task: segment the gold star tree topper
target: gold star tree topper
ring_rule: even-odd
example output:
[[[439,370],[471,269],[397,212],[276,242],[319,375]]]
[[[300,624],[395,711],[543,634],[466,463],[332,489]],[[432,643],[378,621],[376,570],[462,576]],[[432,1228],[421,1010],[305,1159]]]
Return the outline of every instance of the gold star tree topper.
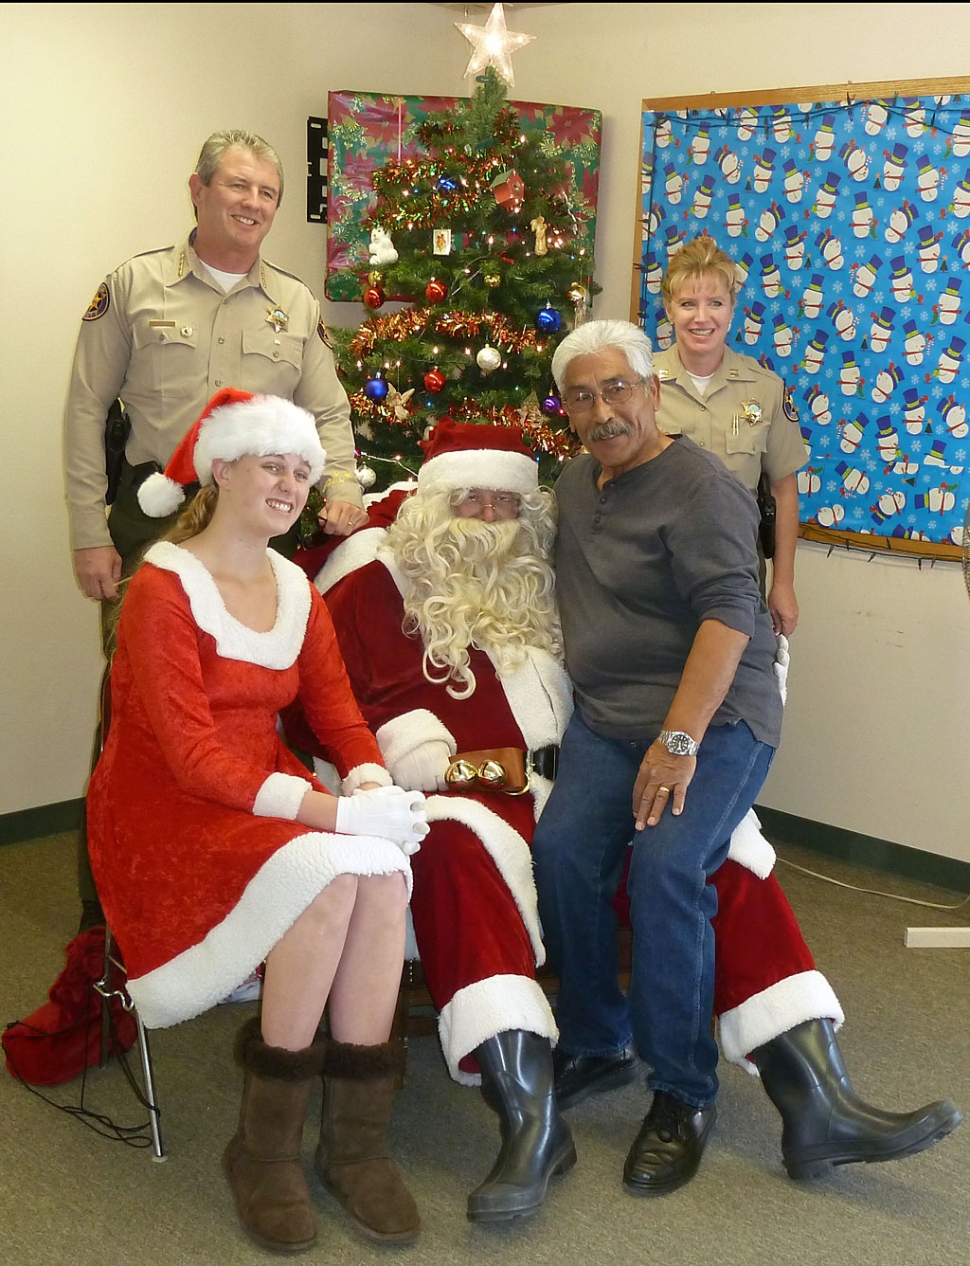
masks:
[[[514,86],[514,76],[511,63],[511,53],[519,50],[537,37],[531,35],[507,31],[503,3],[495,3],[484,27],[467,23],[454,23],[473,47],[473,51],[463,77],[468,78],[476,76],[491,65],[510,88]]]

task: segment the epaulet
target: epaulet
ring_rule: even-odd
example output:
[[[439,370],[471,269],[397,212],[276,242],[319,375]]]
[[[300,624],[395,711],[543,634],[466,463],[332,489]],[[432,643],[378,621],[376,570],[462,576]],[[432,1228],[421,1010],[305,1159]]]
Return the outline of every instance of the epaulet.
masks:
[[[168,245],[168,246],[138,253],[130,258],[129,262],[134,259],[138,259],[148,257],[157,254],[166,253],[174,249],[173,244]]]
[[[309,288],[303,278],[267,260],[261,258],[261,262],[266,269],[280,275],[284,276],[309,290]]]

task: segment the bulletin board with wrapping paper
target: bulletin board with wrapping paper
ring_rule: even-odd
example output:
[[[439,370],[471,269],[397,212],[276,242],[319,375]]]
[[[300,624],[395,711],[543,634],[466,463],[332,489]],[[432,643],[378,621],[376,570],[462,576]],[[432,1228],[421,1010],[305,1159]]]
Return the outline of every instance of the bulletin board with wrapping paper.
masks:
[[[371,175],[388,162],[418,157],[426,152],[417,138],[417,128],[432,114],[455,109],[465,99],[452,97],[395,96],[363,92],[338,91],[328,94],[328,233],[325,293],[329,300],[360,302],[368,270],[370,229],[365,216],[376,204]],[[518,113],[523,132],[545,131],[550,152],[564,158],[571,181],[565,192],[577,222],[579,240],[592,254],[595,232],[602,117],[599,111],[564,106],[509,102]]]
[[[809,457],[798,477],[802,536],[942,557],[958,556],[970,492],[970,80],[813,88],[642,103],[642,207],[633,298],[634,317],[662,349],[672,345],[672,332],[663,310],[659,284],[668,260],[686,240],[707,232],[733,257],[741,283],[728,344],[780,374],[791,390]]]

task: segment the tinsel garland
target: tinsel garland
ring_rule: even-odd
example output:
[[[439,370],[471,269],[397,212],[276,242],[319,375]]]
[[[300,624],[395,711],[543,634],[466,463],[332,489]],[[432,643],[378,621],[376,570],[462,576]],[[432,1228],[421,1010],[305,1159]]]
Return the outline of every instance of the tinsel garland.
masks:
[[[362,359],[371,354],[379,343],[387,340],[400,341],[412,335],[421,334],[430,327],[435,333],[456,338],[477,337],[484,327],[494,343],[518,352],[528,349],[541,352],[544,345],[543,341],[534,329],[514,326],[503,313],[491,312],[458,312],[438,313],[428,308],[412,308],[400,312],[372,318],[362,325],[349,344],[349,351],[354,357]]]

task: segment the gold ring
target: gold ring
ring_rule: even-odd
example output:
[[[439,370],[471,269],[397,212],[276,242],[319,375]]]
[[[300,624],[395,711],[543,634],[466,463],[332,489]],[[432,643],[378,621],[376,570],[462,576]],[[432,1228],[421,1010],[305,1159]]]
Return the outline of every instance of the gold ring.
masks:
[[[669,795],[671,790],[669,787],[664,786],[660,786],[657,790],[665,793]]]

